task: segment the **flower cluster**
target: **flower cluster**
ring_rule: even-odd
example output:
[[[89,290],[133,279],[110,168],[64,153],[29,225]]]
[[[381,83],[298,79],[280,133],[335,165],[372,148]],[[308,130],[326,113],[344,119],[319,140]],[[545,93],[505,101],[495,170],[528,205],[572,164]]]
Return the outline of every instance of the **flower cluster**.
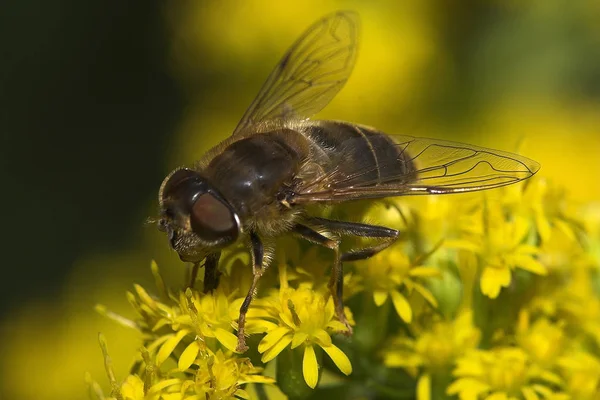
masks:
[[[419,400],[457,396],[461,399],[597,399],[600,392],[598,325],[600,321],[598,236],[599,219],[593,217],[594,206],[578,208],[568,201],[565,192],[551,186],[546,180],[534,179],[526,185],[503,188],[495,197],[483,193],[475,206],[465,203],[456,207],[470,207],[464,218],[447,218],[455,224],[446,228],[445,239],[431,265],[440,269],[442,281],[428,285],[440,305],[437,310],[422,310],[420,319],[411,325],[402,327],[381,352],[385,365],[402,368],[416,380],[416,395]],[[413,235],[426,241],[428,228],[416,224]],[[407,212],[419,213],[420,204]],[[454,309],[443,306],[449,303],[455,305]]]
[[[281,243],[273,267],[268,270],[245,319],[250,349],[246,355],[235,352],[238,312],[251,279],[251,268],[237,256],[225,257],[220,284],[212,294],[192,289],[168,290],[154,263],[152,269],[158,287],[151,293],[136,285],[128,298],[138,317],[130,321],[99,306],[98,311],[126,326],[140,331],[144,347],[126,380],[118,383],[111,368],[105,343],[101,340],[113,399],[182,399],[275,398],[279,392],[293,398],[305,398],[317,391],[338,398],[358,397],[435,399],[446,398],[499,400],[504,399],[593,400],[600,391],[600,205],[575,205],[564,192],[542,179],[532,179],[525,185],[512,186],[489,193],[392,201],[363,210],[365,218],[401,230],[401,240],[367,260],[344,264],[344,299],[350,324],[354,326],[354,336],[344,337],[345,326],[337,318],[327,285],[334,252],[296,241]],[[99,386],[90,380],[91,391],[104,399]],[[361,239],[356,246],[366,245]]]
[[[153,356],[148,349],[143,348],[141,354],[143,359],[134,369],[133,373],[120,383],[116,380],[104,338],[100,334],[100,342],[104,356],[106,369],[111,385],[111,391],[109,399],[124,400],[141,400],[156,399],[180,400],[207,399],[247,399],[251,397],[241,386],[247,383],[272,383],[274,379],[259,375],[261,370],[253,366],[248,359],[233,357],[229,354],[220,350],[213,352],[208,349],[202,352],[190,345],[180,356],[178,368],[164,371],[159,368],[159,355]],[[99,399],[106,399],[100,387],[88,377],[88,381],[92,395]]]
[[[249,358],[234,354],[237,340],[233,332],[240,306],[232,303],[233,296],[224,294],[225,284],[210,294],[202,295],[191,288],[174,295],[165,285],[157,266],[154,262],[151,268],[156,280],[158,296],[151,296],[140,285],[134,285],[135,293],[129,292],[127,296],[138,317],[136,320],[129,320],[98,306],[98,311],[124,325],[140,331],[144,344],[139,359],[135,361],[130,374],[122,383],[118,383],[112,370],[106,343],[101,335],[100,341],[111,386],[111,397],[120,400],[165,399],[173,400],[250,398],[243,386],[249,383],[273,383],[275,379],[261,375],[262,368],[254,367]],[[105,398],[97,385],[92,382],[91,387],[99,399]]]

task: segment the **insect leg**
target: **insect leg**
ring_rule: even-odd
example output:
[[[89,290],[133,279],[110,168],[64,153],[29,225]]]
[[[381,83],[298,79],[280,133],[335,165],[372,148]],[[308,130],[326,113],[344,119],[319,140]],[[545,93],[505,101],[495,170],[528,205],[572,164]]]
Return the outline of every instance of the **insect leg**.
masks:
[[[345,324],[351,334],[352,331],[345,315],[343,304],[343,262],[361,260],[369,258],[388,247],[398,239],[399,232],[396,230],[380,226],[349,222],[331,220],[320,218],[310,218],[307,222],[324,228],[329,232],[344,236],[356,236],[369,238],[382,239],[379,243],[375,245],[342,253],[339,253],[339,246],[334,249],[335,253],[335,261],[329,283],[329,287],[334,297],[336,309],[336,313],[341,322]]]
[[[218,285],[221,273],[218,269],[218,263],[222,252],[217,252],[211,254],[207,256],[204,267],[205,268],[204,285],[204,293],[210,292],[216,289]]]
[[[338,247],[338,242],[325,236],[310,228],[304,225],[297,224],[292,228],[292,232],[306,240],[312,243],[320,245],[329,248],[333,249]]]
[[[330,248],[334,250],[334,263],[328,286],[332,296],[333,296],[336,313],[340,321],[344,324],[347,329],[347,334],[352,334],[352,328],[349,323],[345,314],[342,297],[343,293],[343,269],[342,260],[339,249],[339,242],[329,238],[304,225],[298,224],[294,226],[292,231],[299,236],[313,243],[321,245]]]
[[[245,323],[246,315],[253,297],[255,294],[258,282],[264,271],[263,265],[264,255],[264,248],[260,239],[256,233],[250,232],[251,252],[253,263],[253,281],[244,301],[241,306],[238,322],[238,335],[237,333],[238,341],[236,351],[245,352],[248,348],[245,342]]]
[[[354,261],[367,259],[388,247],[399,238],[399,232],[393,229],[381,226],[358,223],[332,220],[320,218],[311,218],[308,222],[324,228],[330,232],[340,235],[347,236],[354,236],[377,239],[381,239],[380,243],[373,246],[367,247],[346,252],[341,254],[341,261]]]
[[[201,261],[193,263],[193,264],[191,272],[189,276],[189,281],[188,286],[189,288],[193,288],[195,284],[197,277],[198,271],[201,266]]]

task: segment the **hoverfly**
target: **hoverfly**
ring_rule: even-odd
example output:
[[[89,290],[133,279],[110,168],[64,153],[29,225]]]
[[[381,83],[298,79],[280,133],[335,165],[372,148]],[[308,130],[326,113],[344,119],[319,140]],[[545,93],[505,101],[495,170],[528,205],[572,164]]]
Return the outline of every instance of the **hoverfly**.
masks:
[[[167,233],[170,245],[183,261],[193,263],[191,286],[203,261],[205,270],[204,292],[216,289],[219,277],[218,264],[222,249],[243,242],[252,255],[253,281],[240,310],[237,351],[245,351],[245,317],[258,283],[272,255],[268,246],[277,236],[290,233],[333,250],[334,258],[329,284],[337,316],[351,334],[342,303],[343,262],[367,259],[391,245],[398,237],[398,231],[381,226],[325,219],[308,215],[307,204],[332,204],[361,199],[378,199],[401,195],[458,193],[494,188],[518,182],[533,176],[539,168],[539,163],[515,154],[447,141],[386,134],[374,128],[347,122],[310,120],[312,116],[328,104],[343,86],[351,74],[357,54],[358,18],[354,12],[343,11],[327,15],[309,27],[290,48],[270,75],[231,136],[206,153],[193,167],[176,169],[165,178],[159,190],[160,216],[159,229]],[[376,245],[345,252],[339,250],[341,236],[367,237],[377,241]]]

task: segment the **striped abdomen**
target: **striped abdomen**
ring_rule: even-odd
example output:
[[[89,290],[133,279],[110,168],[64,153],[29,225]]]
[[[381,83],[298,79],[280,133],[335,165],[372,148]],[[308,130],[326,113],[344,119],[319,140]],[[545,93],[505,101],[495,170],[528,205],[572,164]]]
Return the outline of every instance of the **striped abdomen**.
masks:
[[[315,121],[308,129],[308,134],[316,146],[315,153],[315,161],[321,166],[324,171],[328,185],[332,188],[337,189],[359,186],[363,187],[394,183],[398,184],[408,182],[414,179],[414,165],[410,156],[385,133],[366,127],[343,122],[325,121]]]

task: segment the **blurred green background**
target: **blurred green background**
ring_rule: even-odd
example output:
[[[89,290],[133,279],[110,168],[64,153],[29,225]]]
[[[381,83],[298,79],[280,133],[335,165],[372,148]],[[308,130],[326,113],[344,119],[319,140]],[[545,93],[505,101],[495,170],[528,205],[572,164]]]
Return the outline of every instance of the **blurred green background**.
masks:
[[[145,218],[156,213],[156,192],[164,175],[178,165],[190,163],[230,133],[275,63],[296,37],[317,18],[336,9],[355,9],[361,16],[362,30],[358,64],[344,91],[317,117],[342,119],[375,126],[388,132],[453,139],[521,153],[542,163],[541,175],[564,185],[578,202],[600,200],[600,3],[592,0],[481,1],[307,1],[298,3],[265,1],[128,1],[23,0],[3,3],[0,19],[0,138],[3,226],[1,234],[3,275],[0,293],[0,399],[87,399],[83,377],[87,370],[105,386],[107,382],[96,337],[98,331],[105,332],[118,374],[123,377],[139,344],[135,334],[95,314],[92,307],[99,302],[124,315],[131,315],[124,295],[134,282],[150,283],[149,262],[155,258],[173,284],[183,276],[183,266],[154,227],[145,225]]]

